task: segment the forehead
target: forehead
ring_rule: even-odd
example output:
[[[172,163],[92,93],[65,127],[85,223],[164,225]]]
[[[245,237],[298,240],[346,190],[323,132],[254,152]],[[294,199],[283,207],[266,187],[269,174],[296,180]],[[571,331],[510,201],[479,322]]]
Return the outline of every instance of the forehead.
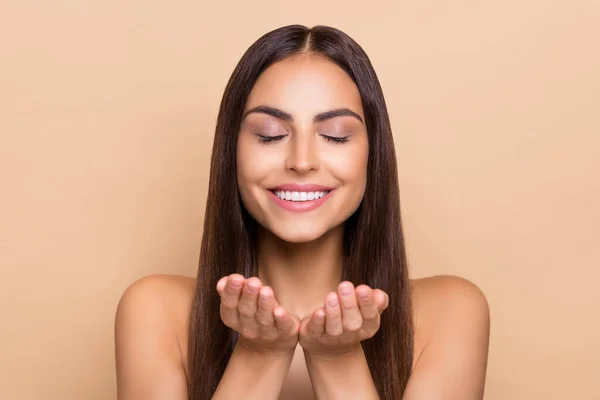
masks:
[[[272,65],[263,72],[255,84],[248,98],[245,109],[250,109],[260,105],[266,105],[278,108],[294,115],[311,117],[315,114],[325,111],[340,108],[348,108],[360,115],[363,116],[360,94],[355,84],[345,71],[325,57],[309,53],[299,55],[285,59]]]

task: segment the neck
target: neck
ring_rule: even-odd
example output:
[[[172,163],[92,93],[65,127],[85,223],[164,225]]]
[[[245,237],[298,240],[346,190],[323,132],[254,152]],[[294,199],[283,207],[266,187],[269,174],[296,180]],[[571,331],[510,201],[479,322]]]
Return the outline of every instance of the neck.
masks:
[[[271,287],[278,303],[288,311],[302,318],[324,305],[325,297],[328,292],[336,291],[342,276],[343,254],[343,224],[325,234],[320,238],[308,243],[291,243],[283,241],[268,231],[261,228],[259,235],[258,252],[258,276],[264,284]]]

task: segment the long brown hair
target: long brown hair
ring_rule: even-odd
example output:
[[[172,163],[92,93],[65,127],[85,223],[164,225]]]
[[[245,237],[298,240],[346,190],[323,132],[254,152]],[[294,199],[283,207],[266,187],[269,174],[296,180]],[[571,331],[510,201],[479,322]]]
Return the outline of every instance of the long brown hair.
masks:
[[[291,25],[274,30],[259,38],[244,54],[233,72],[224,92],[218,116],[212,154],[208,195],[196,288],[191,313],[188,354],[188,391],[190,400],[208,400],[213,396],[230,358],[235,341],[233,332],[221,322],[219,311],[220,299],[215,288],[219,278],[238,272],[246,277],[258,276],[255,249],[257,224],[244,208],[237,188],[236,155],[237,137],[246,100],[260,74],[269,66],[285,58],[304,52],[312,52],[325,56],[340,67],[353,79],[361,96],[369,144],[369,153],[366,190],[361,204],[355,213],[345,222],[343,279],[381,289],[389,294],[389,306],[382,316],[380,329],[375,336],[361,343],[380,399],[397,399],[401,397],[410,374],[413,355],[413,332],[411,298],[401,221],[396,159],[390,123],[382,90],[369,58],[360,46],[346,34],[332,27]]]

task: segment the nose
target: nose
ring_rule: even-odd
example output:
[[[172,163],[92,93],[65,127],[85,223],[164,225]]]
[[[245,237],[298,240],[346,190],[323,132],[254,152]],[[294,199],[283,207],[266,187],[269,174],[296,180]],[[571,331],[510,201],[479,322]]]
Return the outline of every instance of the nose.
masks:
[[[311,131],[294,135],[290,144],[289,150],[286,160],[286,168],[301,173],[305,173],[319,168],[320,161],[315,138]]]

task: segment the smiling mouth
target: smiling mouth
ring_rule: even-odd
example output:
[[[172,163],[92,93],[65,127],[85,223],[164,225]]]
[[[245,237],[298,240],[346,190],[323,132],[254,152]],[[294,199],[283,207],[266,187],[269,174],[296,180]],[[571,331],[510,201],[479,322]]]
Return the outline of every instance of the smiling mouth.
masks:
[[[319,191],[292,191],[274,190],[270,191],[278,198],[282,200],[294,202],[305,202],[310,201],[317,200],[327,195],[331,190]]]

